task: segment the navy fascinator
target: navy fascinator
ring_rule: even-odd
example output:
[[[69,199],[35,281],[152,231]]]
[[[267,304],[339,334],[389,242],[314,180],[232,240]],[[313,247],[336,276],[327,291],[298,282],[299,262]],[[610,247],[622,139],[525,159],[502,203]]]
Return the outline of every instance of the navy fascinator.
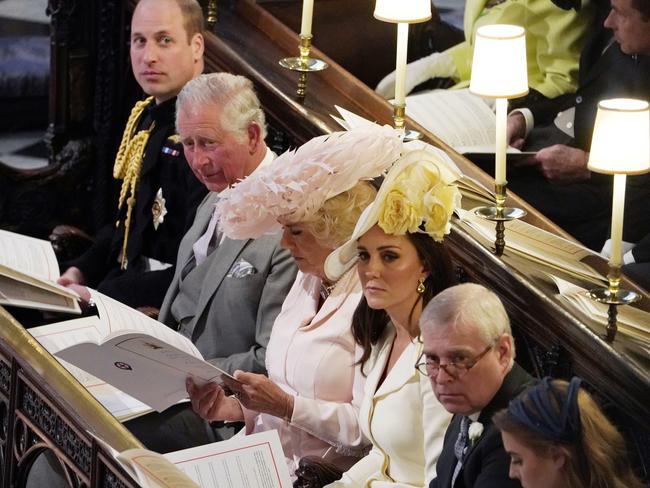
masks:
[[[582,381],[579,377],[573,377],[566,389],[560,389],[551,377],[545,377],[542,381],[511,401],[508,407],[508,414],[522,424],[545,438],[562,443],[569,444],[576,442],[580,438],[581,428],[580,414],[577,401],[579,389]]]

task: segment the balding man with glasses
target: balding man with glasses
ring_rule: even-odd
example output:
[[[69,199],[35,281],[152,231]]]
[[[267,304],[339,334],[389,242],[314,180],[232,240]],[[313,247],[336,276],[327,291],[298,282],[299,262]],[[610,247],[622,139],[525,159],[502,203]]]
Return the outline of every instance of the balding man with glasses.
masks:
[[[503,447],[500,434],[492,424],[492,416],[495,411],[507,407],[509,401],[535,380],[514,362],[515,350],[508,317],[499,298],[483,286],[467,283],[443,291],[431,300],[421,315],[420,322],[421,333],[424,344],[422,355],[415,366],[420,372],[429,376],[434,393],[442,405],[454,416],[445,434],[443,449],[436,466],[437,476],[430,484],[430,488],[489,487],[519,487],[519,481],[509,479],[509,457]]]

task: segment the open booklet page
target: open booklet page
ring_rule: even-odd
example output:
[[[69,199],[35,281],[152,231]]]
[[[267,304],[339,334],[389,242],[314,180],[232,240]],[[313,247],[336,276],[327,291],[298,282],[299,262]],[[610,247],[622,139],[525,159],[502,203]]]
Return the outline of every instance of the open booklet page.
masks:
[[[199,352],[190,340],[161,323],[94,290],[90,290],[100,317],[90,317],[33,328],[29,331],[47,350],[56,355],[80,382],[117,418],[123,421],[154,409],[162,410],[186,398],[185,378],[192,375],[199,384],[219,379],[226,373],[203,360]],[[104,344],[106,348],[100,348],[97,344]]]
[[[205,361],[190,340],[166,326],[114,300],[92,291],[105,332],[100,338],[80,342],[57,351],[56,356],[83,369],[87,372],[100,378],[158,411],[162,411],[188,397],[184,381],[190,376],[200,385],[210,381],[221,382],[228,373]]]
[[[605,276],[590,264],[598,265],[604,262],[597,254],[581,245],[558,236],[520,220],[514,220],[505,223],[506,252],[510,251],[523,256],[527,259],[565,272],[592,283],[601,285],[606,282]],[[458,210],[457,212],[460,218],[459,224],[465,227],[473,235],[486,245],[491,245],[495,239],[495,223],[481,218],[470,211]]]
[[[32,328],[27,331],[49,352],[54,355],[67,347],[86,341],[100,341],[107,326],[97,316],[91,316]],[[59,358],[59,362],[115,417],[122,422],[152,411],[150,407],[102,380]]]
[[[495,115],[487,104],[480,98],[470,93],[468,89],[459,90],[436,90],[406,97],[407,112],[410,117],[455,149],[476,146],[488,147],[494,144],[496,129]]]
[[[58,264],[51,245],[48,241],[37,239],[6,231],[0,230],[0,289],[0,304],[21,307],[34,308],[42,310],[80,313],[77,294],[71,290],[56,284],[59,274]]]
[[[484,99],[470,93],[468,89],[440,89],[413,95],[406,97],[407,112],[410,117],[460,153],[485,154],[495,154],[496,116]],[[510,146],[506,151],[511,154],[517,154],[522,151]],[[526,153],[530,155],[535,153]]]
[[[249,435],[237,435],[229,440],[167,454],[164,456],[203,488],[215,488],[219,487],[230,488],[290,488],[292,484],[277,431],[273,430]]]
[[[238,435],[228,440],[191,448],[162,455],[145,449],[130,449],[119,453],[102,440],[96,437],[98,441],[125,469],[144,488],[291,488],[292,484],[277,431],[272,430],[248,435]]]

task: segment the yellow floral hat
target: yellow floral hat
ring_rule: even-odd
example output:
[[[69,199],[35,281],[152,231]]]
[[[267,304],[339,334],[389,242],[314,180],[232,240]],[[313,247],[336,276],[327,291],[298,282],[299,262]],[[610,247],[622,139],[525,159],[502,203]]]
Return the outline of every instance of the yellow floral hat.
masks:
[[[460,207],[461,194],[456,185],[451,184],[454,179],[443,161],[445,155],[440,150],[430,147],[426,149],[417,149],[404,154],[389,170],[373,203],[361,214],[350,240],[331,253],[326,260],[325,269],[328,278],[336,280],[356,262],[357,254],[357,240],[377,224],[386,234],[399,235],[418,232],[428,234],[434,240],[440,242],[450,231],[450,218],[455,208]]]

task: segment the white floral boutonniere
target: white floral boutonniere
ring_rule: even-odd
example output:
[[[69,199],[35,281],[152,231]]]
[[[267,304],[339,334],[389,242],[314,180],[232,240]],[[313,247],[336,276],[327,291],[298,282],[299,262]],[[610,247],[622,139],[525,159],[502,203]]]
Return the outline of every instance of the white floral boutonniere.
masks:
[[[474,446],[481,436],[483,432],[484,428],[483,424],[479,422],[475,421],[470,424],[468,432],[469,438],[472,446]]]

